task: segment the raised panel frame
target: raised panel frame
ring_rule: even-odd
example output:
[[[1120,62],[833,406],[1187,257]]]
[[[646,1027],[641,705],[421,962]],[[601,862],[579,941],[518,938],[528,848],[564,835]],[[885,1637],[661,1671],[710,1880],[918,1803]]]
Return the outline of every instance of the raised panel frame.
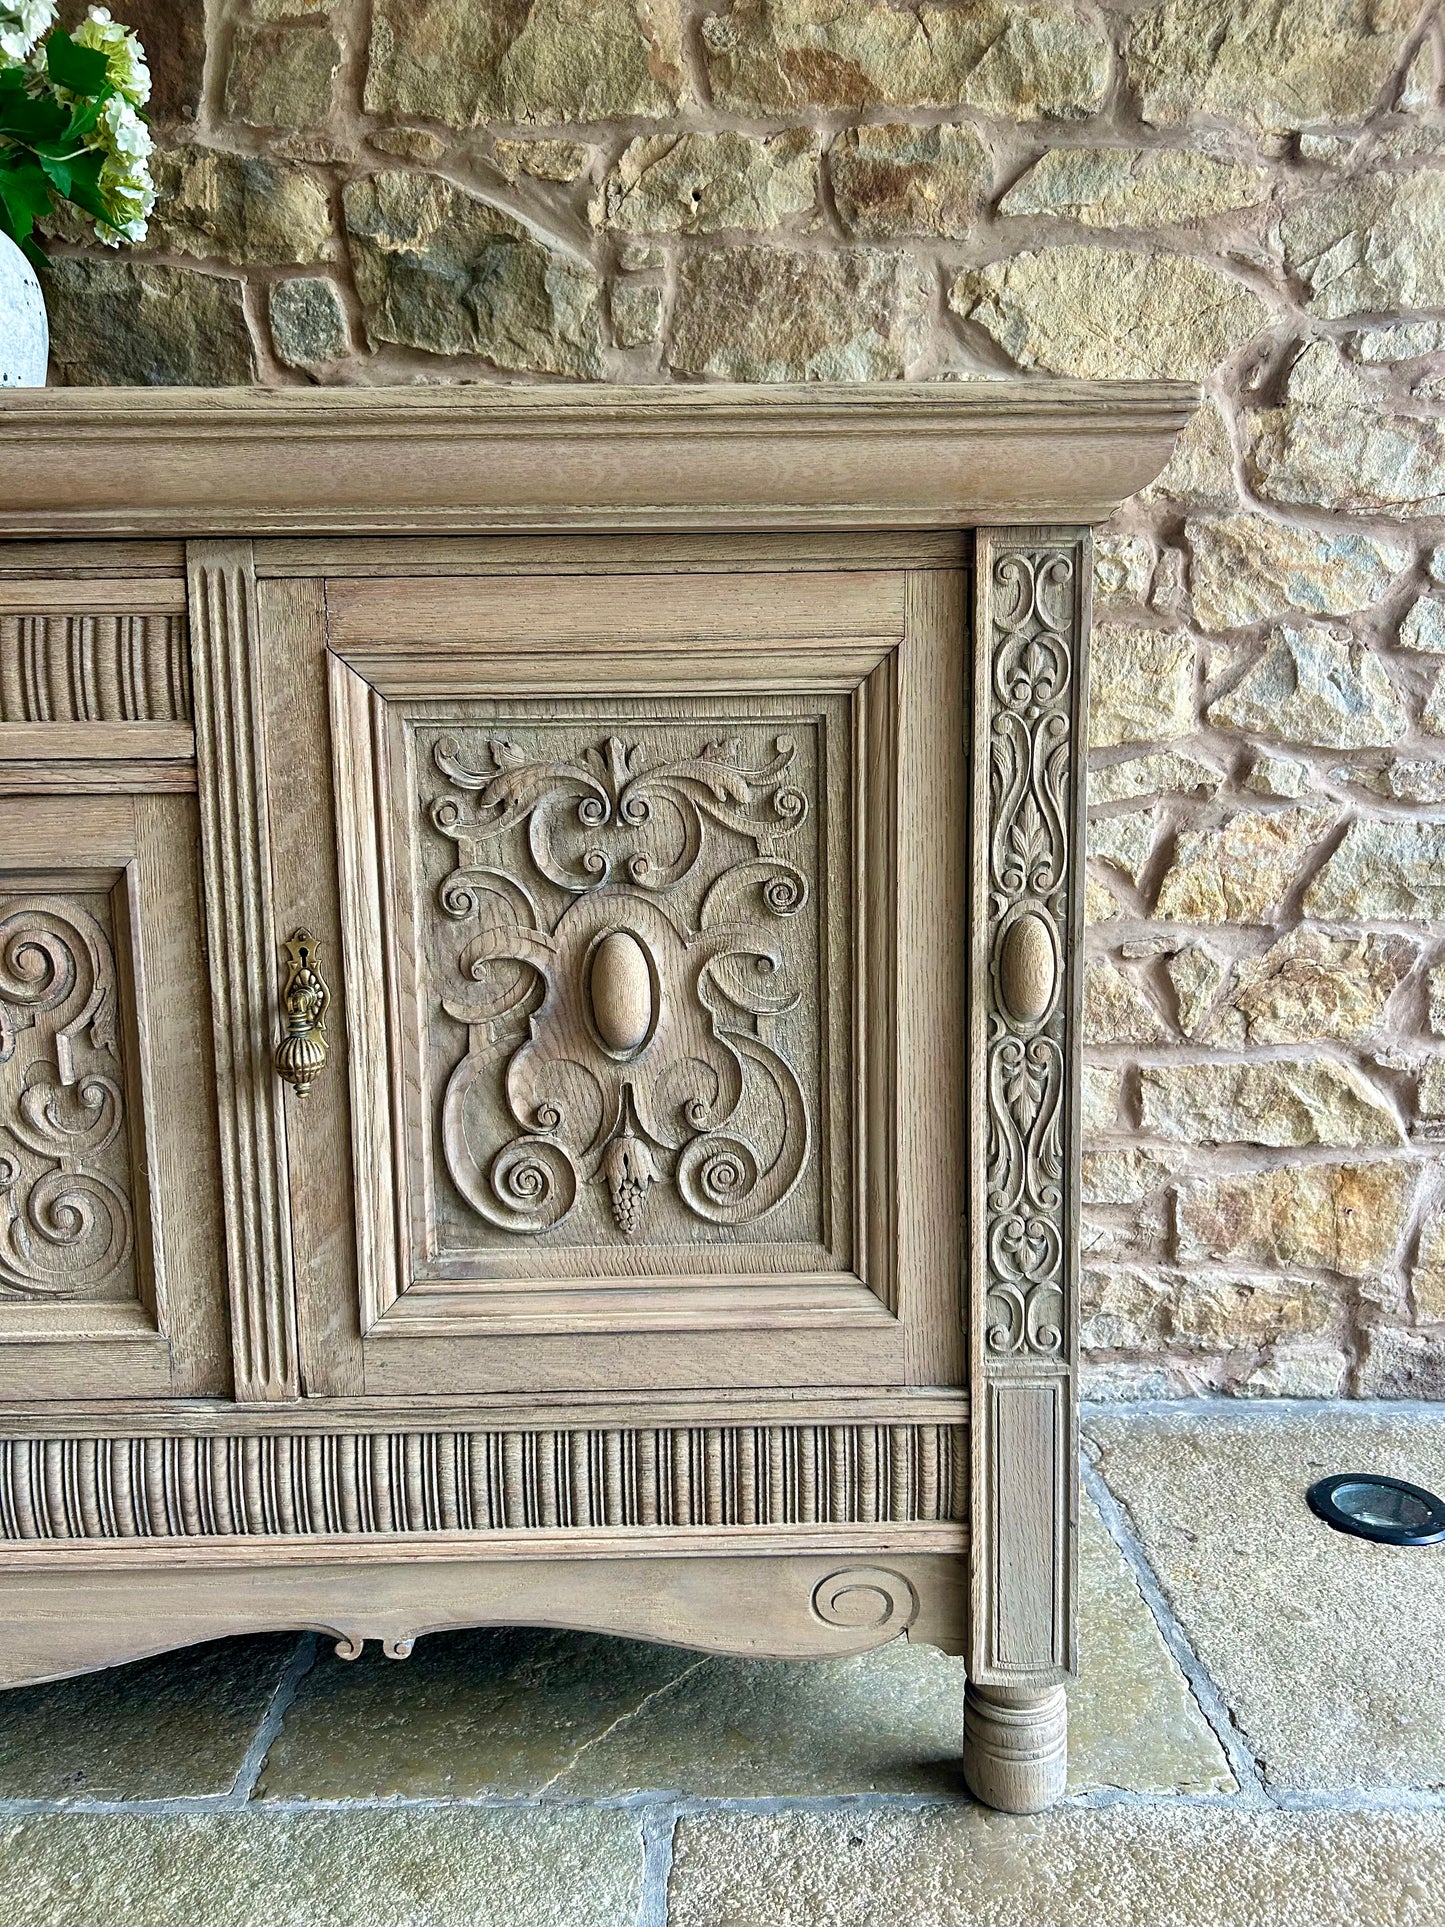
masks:
[[[873,1062],[857,1093],[865,1109],[872,1167],[861,1177],[853,1209],[858,1238],[868,1244],[867,1285],[760,1284],[774,1299],[739,1309],[724,1287],[685,1302],[665,1286],[630,1291],[624,1308],[616,1286],[589,1306],[575,1289],[494,1308],[478,1330],[497,1333],[499,1308],[520,1340],[514,1368],[541,1388],[636,1382],[662,1396],[667,1386],[944,1381],[958,1369],[957,1222],[944,1173],[961,1142],[961,966],[950,997],[950,972],[918,961],[957,927],[964,804],[955,748],[961,728],[964,574],[957,544],[934,541],[920,570],[903,551],[860,559],[834,541],[812,538],[790,571],[781,552],[753,572],[786,577],[785,648],[760,661],[758,642],[780,623],[766,583],[757,585],[740,619],[730,602],[729,545],[689,545],[675,590],[672,560],[649,563],[636,539],[558,546],[557,571],[477,602],[477,584],[509,557],[496,543],[448,577],[328,575],[319,596],[298,581],[305,550],[292,545],[284,581],[265,582],[266,597],[298,598],[283,626],[306,629],[312,649],[324,624],[328,725],[335,732],[327,787],[333,793],[337,842],[350,857],[351,880],[337,906],[342,986],[364,984],[358,1004],[344,987],[338,1024],[348,1039],[351,1123],[360,1196],[354,1239],[363,1292],[365,1338],[348,1384],[391,1395],[426,1384],[457,1390],[446,1374],[448,1337],[464,1331],[466,1305],[396,1290],[400,1269],[389,1179],[398,1128],[386,1073],[395,998],[385,989],[375,919],[357,913],[382,888],[386,701],[438,702],[478,687],[478,650],[484,648],[485,688],[501,700],[555,697],[558,689],[591,688],[600,698],[649,691],[726,694],[752,679],[767,689],[843,694],[854,705],[855,770],[890,768],[886,807],[859,810],[858,860],[877,880],[871,909],[854,933],[861,968],[891,1005],[885,1022],[873,1026]],[[654,617],[597,576],[625,568],[661,578],[674,612]],[[934,1041],[929,1102],[898,1081],[906,1032],[925,1029]],[[711,1348],[709,1368],[688,1356],[698,1322],[747,1332],[752,1370],[736,1344]],[[564,1363],[567,1332],[607,1336],[592,1373]],[[899,1009],[898,904],[914,957]],[[894,1207],[904,1173],[920,1172],[917,1210]],[[675,609],[687,608],[704,637],[678,646]],[[828,1327],[828,1354],[798,1347],[809,1323]],[[646,1332],[653,1361],[639,1378],[629,1334]],[[299,735],[271,760],[293,782]],[[312,671],[286,676],[314,714]],[[626,607],[626,635],[588,634]],[[566,643],[539,647],[538,609]],[[953,828],[926,835],[920,811],[939,812]],[[814,636],[820,610],[842,634]],[[466,645],[438,642],[468,622]]]
[[[84,1242],[104,1226],[104,1199],[67,1194],[90,1184],[85,1143],[105,1133],[109,1104],[116,1103],[127,1168],[119,1189],[130,1219],[127,1293],[106,1297],[7,1298],[0,1308],[0,1397],[63,1400],[215,1395],[229,1389],[224,1318],[213,1291],[218,1204],[208,1072],[194,801],[184,796],[99,792],[0,798],[0,905],[52,906],[38,923],[94,918],[85,901],[107,900],[109,931],[101,930],[114,1003],[116,1077],[100,1075],[106,1048],[90,1050],[73,1071],[56,1057],[59,1084],[75,1081],[68,1108],[57,1094],[51,1148],[62,1190],[54,1205],[56,1236]],[[78,1104],[96,1121],[70,1148],[60,1146]],[[22,1219],[27,1201],[6,1187],[7,1218]],[[35,948],[22,925],[15,940]]]

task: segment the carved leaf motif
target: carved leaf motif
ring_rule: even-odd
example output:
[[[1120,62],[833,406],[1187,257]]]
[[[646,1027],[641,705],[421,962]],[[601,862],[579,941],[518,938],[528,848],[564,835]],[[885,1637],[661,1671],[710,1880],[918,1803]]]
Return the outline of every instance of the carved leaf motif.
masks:
[[[634,1238],[646,1227],[649,1195],[658,1185],[698,1221],[725,1226],[761,1220],[795,1191],[814,1137],[800,1080],[772,1035],[802,995],[789,973],[789,946],[772,934],[809,903],[808,877],[787,854],[811,808],[792,776],[799,750],[793,737],[777,736],[760,758],[738,737],[710,739],[685,754],[649,755],[649,745],[613,734],[600,741],[565,743],[563,755],[531,754],[510,739],[487,739],[489,770],[478,768],[455,736],[437,740],[432,761],[443,777],[478,799],[475,814],[449,794],[431,803],[430,822],[458,846],[459,864],[438,886],[439,904],[468,934],[452,955],[464,989],[445,991],[440,1008],[468,1027],[468,1048],[443,1094],[442,1141],[448,1169],[461,1196],[489,1225],[529,1235],[566,1223],[590,1184],[605,1189],[614,1234]],[[494,846],[505,830],[522,825],[536,881],[521,882]],[[621,963],[635,1023],[617,1021]],[[547,884],[572,894],[559,914],[545,909]]]
[[[993,632],[988,638],[994,711],[989,726],[989,954],[998,966],[1000,926],[1027,918],[1052,929],[1055,955],[1065,956],[1068,942],[1064,885],[1069,863],[1068,803],[1071,771],[1072,618],[1077,561],[1072,549],[1046,547],[996,551],[993,578]],[[1010,1000],[1003,985],[994,983],[986,1048],[988,1263],[986,1345],[994,1353],[1058,1354],[1065,1342],[1064,1116],[1066,999]]]

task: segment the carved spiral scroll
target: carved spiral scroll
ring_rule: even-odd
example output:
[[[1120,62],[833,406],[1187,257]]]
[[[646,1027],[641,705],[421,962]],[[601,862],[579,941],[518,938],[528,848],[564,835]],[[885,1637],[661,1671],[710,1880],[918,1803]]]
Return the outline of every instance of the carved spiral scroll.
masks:
[[[135,1236],[123,1129],[125,1114],[116,1028],[116,970],[107,932],[75,898],[31,895],[0,902],[0,1288],[28,1296],[80,1298],[124,1283]]]
[[[812,1595],[812,1609],[822,1622],[862,1633],[890,1629],[899,1634],[911,1625],[919,1609],[918,1594],[906,1576],[886,1568],[854,1567],[839,1570],[819,1582]]]

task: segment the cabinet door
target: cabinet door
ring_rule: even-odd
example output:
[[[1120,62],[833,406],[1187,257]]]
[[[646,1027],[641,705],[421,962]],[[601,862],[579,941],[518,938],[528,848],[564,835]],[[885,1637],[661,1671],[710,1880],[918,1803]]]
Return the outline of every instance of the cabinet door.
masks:
[[[10,1402],[217,1393],[228,1390],[207,1009],[196,852],[196,782],[181,583],[90,579],[80,582],[0,581],[0,1397]]]
[[[591,572],[561,563],[552,571],[262,581],[259,600],[276,936],[304,926],[319,943],[333,1056],[306,1097],[286,1100],[291,1227],[307,1388],[392,1394],[950,1383],[960,1369],[962,594],[957,571],[847,568]]]

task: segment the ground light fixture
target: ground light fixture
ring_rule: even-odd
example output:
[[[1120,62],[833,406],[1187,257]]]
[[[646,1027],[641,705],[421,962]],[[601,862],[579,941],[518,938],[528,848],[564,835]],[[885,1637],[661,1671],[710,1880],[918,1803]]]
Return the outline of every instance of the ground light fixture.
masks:
[[[1418,1486],[1393,1477],[1367,1473],[1334,1474],[1313,1484],[1306,1493],[1307,1504],[1317,1516],[1336,1531],[1395,1546],[1422,1546],[1445,1542],[1445,1500]]]

